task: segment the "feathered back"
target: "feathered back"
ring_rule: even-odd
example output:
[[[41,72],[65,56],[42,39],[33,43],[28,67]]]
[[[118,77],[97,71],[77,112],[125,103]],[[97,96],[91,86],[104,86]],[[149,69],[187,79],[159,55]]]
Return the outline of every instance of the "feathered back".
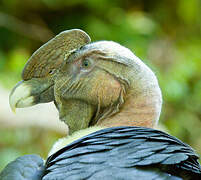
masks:
[[[150,179],[163,179],[167,178],[176,179],[180,179],[179,177],[187,179],[199,179],[201,176],[201,168],[198,162],[198,157],[190,146],[187,145],[176,138],[160,131],[148,128],[138,127],[116,127],[112,128],[108,128],[88,135],[73,142],[49,157],[46,163],[46,170],[44,180],[51,180],[51,177],[56,177],[62,180],[64,176],[73,179],[79,178],[88,179],[94,179],[98,178],[107,179],[114,179],[118,178],[123,179],[129,179],[150,177]]]

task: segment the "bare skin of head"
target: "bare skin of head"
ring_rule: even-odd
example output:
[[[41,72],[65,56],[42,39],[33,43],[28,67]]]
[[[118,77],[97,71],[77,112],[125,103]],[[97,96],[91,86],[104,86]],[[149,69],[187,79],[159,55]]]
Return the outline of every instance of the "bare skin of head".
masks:
[[[136,126],[153,127],[157,124],[160,114],[162,102],[161,92],[155,74],[138,58],[128,49],[115,42],[109,41],[101,41],[90,44],[90,38],[84,31],[77,29],[62,32],[37,50],[31,57],[24,68],[22,76],[23,80],[15,86],[10,95],[10,104],[13,111],[17,108],[21,108],[31,106],[36,104],[54,101],[59,113],[60,120],[64,121],[69,127],[69,133],[71,134],[76,131],[97,125],[102,127],[125,126]]]
[[[55,95],[55,99],[58,105],[58,109],[60,113],[60,119],[64,121],[68,124],[70,130],[70,134],[78,130],[86,128],[90,126],[96,125],[108,127],[119,126],[136,126],[153,127],[157,124],[160,114],[162,101],[161,92],[156,77],[152,71],[128,49],[116,43],[107,41],[99,41],[85,46],[79,50],[75,51],[63,64],[57,76],[54,89]]]

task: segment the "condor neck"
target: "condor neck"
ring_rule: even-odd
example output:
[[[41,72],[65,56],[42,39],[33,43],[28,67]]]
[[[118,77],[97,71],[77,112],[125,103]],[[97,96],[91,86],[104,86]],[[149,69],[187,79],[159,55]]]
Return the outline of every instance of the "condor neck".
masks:
[[[156,124],[157,125],[159,119],[161,107],[160,104],[161,104],[159,100],[158,99],[154,99],[154,97],[145,97],[141,95],[132,100],[129,99],[120,110],[119,112],[112,116],[104,119],[98,123],[98,125],[107,127],[122,126],[138,126],[154,128]]]
[[[139,126],[152,128],[156,126],[158,122],[160,115],[162,104],[162,98],[161,91],[159,87],[158,82],[155,75],[154,74],[149,68],[145,67],[143,72],[142,70],[135,79],[131,82],[131,86],[130,90],[126,96],[124,102],[125,100],[125,102],[117,113],[98,122],[98,125],[103,126],[109,127],[120,126]]]

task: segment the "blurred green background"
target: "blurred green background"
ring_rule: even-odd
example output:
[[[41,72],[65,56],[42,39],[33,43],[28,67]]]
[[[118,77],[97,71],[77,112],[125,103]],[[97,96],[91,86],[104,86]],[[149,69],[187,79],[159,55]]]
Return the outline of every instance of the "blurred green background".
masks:
[[[103,40],[111,40],[116,41],[129,48],[147,64],[148,64],[157,75],[163,94],[163,108],[160,120],[161,125],[171,134],[179,138],[190,145],[201,155],[201,13],[201,0],[155,0],[151,1],[141,0],[56,0],[0,0],[0,86],[9,92],[14,85],[21,79],[21,72],[26,62],[33,52],[52,37],[65,29],[80,28],[87,32],[91,36],[92,41]],[[64,133],[35,126],[23,127],[18,128],[5,126],[5,121],[1,115],[1,109],[4,105],[0,98],[0,121],[4,122],[4,126],[0,125],[0,170],[10,161],[21,155],[35,153],[39,154],[45,159],[48,152],[54,141],[65,134]]]

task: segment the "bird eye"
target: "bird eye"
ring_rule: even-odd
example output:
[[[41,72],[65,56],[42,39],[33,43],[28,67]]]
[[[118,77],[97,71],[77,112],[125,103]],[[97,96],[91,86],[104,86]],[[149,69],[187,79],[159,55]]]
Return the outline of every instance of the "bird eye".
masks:
[[[53,69],[52,68],[49,72],[49,74],[54,74],[55,70]]]
[[[91,64],[91,63],[88,59],[84,59],[82,63],[82,67],[85,68],[89,68]]]

